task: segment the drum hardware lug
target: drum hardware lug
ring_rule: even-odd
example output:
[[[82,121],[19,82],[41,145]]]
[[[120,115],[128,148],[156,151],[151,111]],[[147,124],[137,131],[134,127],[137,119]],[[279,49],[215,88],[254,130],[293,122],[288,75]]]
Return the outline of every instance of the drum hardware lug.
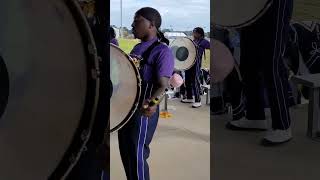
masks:
[[[84,130],[81,135],[81,140],[84,141],[88,140],[89,138],[89,132],[86,130]]]
[[[99,56],[97,56],[98,61],[101,62],[102,62],[102,58]]]
[[[92,69],[92,78],[94,79],[98,79],[100,77],[100,73],[102,73],[97,69]]]
[[[96,54],[97,50],[94,45],[90,44],[88,44],[88,52],[93,55],[94,55],[98,54],[97,53]]]
[[[76,162],[76,157],[73,153],[69,159],[70,163],[73,164]]]
[[[87,146],[85,146],[82,148],[82,152],[86,152],[88,150]]]

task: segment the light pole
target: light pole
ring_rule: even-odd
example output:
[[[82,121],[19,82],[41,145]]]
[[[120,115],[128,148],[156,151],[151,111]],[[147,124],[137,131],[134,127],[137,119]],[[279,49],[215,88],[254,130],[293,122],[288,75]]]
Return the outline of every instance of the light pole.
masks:
[[[122,36],[122,0],[120,0],[120,24],[119,35],[121,39]]]

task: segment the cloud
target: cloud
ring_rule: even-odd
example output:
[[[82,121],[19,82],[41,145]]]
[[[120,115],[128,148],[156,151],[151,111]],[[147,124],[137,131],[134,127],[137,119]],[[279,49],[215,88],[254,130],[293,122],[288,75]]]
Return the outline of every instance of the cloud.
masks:
[[[171,27],[175,30],[191,30],[197,26],[204,27],[207,32],[210,28],[210,0],[154,0],[122,0],[123,4],[122,6],[123,12],[123,26],[130,28],[133,18],[135,12],[142,7],[148,6],[156,8],[162,16],[163,20],[162,28],[171,28]],[[110,0],[111,13],[111,24],[115,25],[120,26],[120,0]]]

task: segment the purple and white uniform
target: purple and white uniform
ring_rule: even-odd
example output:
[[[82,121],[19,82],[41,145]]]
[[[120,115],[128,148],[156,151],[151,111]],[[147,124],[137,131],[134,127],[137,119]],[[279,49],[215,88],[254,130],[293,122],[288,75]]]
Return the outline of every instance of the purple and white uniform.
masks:
[[[195,102],[201,102],[200,93],[200,88],[201,80],[200,82],[201,70],[202,59],[204,52],[205,54],[205,49],[210,49],[210,43],[208,40],[204,39],[199,39],[201,40],[195,40],[194,43],[198,46],[197,51],[198,51],[197,54],[194,66],[186,71],[185,73],[186,77],[185,83],[186,85],[187,99],[193,99],[193,92],[195,97]]]
[[[142,92],[142,99],[146,99],[149,98],[154,91],[155,89],[154,85],[157,83],[158,79],[162,77],[166,77],[170,78],[172,75],[174,67],[174,60],[173,55],[170,49],[167,45],[161,43],[155,47],[151,52],[149,57],[146,60],[146,62],[144,66],[140,68],[140,73],[143,83],[144,88],[146,88],[146,92]],[[159,39],[155,38],[149,41],[140,43],[134,47],[130,54],[136,56],[140,56],[140,58],[143,54],[152,44],[157,42],[158,40]],[[145,96],[143,95],[146,94]]]
[[[157,125],[159,116],[159,105],[156,112],[149,118],[142,116],[139,110],[143,101],[151,97],[154,92],[157,88],[158,79],[162,77],[171,77],[174,69],[174,58],[170,48],[166,45],[159,42],[157,38],[151,40],[146,42],[142,42],[135,46],[131,53],[131,55],[145,58],[145,62],[140,69],[140,73],[142,80],[142,91],[138,109],[128,123],[118,132],[120,153],[126,173],[128,179],[135,180],[149,180],[149,169],[147,159],[150,153],[149,145],[151,141]],[[158,43],[150,52],[148,57],[145,56],[145,52],[149,47],[153,47],[154,43]]]

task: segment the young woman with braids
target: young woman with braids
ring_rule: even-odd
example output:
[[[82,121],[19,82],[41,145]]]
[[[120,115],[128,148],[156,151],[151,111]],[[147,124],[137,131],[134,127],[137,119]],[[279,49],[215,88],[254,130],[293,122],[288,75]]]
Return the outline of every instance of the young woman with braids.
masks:
[[[174,67],[174,58],[172,52],[168,46],[169,40],[165,38],[163,34],[159,29],[161,25],[161,16],[157,10],[149,7],[143,7],[135,13],[134,20],[132,24],[132,31],[135,37],[136,38],[142,41],[134,47],[130,54],[133,57],[140,58],[139,69],[142,80],[142,90],[141,97],[139,102],[138,109],[129,121],[118,133],[120,153],[126,174],[128,180],[149,180],[149,169],[147,161],[150,153],[149,144],[150,144],[157,126],[159,115],[159,107],[158,103],[149,104],[152,102],[163,94],[168,86],[168,82],[173,73]]]

